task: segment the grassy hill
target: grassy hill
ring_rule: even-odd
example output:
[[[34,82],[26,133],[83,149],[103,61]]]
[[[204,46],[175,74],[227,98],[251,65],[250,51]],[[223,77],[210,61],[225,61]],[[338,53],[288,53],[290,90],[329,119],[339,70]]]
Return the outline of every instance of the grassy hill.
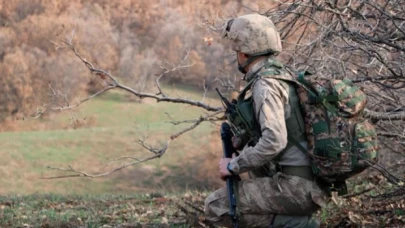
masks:
[[[137,101],[118,91],[113,91],[82,105],[79,109],[49,116],[43,119],[20,121],[14,124],[17,131],[0,133],[0,185],[0,227],[204,227],[204,218],[202,212],[203,202],[209,191],[222,185],[218,180],[216,166],[217,160],[221,155],[220,141],[217,126],[210,123],[205,123],[170,144],[170,148],[163,157],[124,170],[105,177],[96,179],[78,178],[45,180],[40,178],[65,174],[47,169],[46,166],[65,167],[70,165],[76,169],[94,173],[107,171],[121,164],[107,165],[110,158],[125,156],[147,157],[149,154],[133,141],[145,135],[149,136],[148,142],[157,146],[174,132],[186,127],[166,123],[171,120],[182,120],[196,118],[203,114],[202,110],[184,105],[165,103],[156,103],[150,100]],[[319,212],[317,216],[325,227],[380,227],[389,226],[400,227],[404,225],[404,199],[402,190],[396,190],[379,175],[364,175],[352,179],[349,184],[350,198],[336,198],[323,210]],[[201,93],[189,88],[171,90],[173,96],[188,96],[196,100],[201,99]],[[214,94],[209,94],[205,102],[215,105],[220,105]],[[392,195],[378,195],[389,191]]]
[[[216,128],[210,123],[203,123],[197,128],[171,143],[170,148],[164,156],[159,159],[127,169],[106,177],[97,179],[72,178],[68,179],[44,180],[39,178],[64,174],[47,169],[46,166],[63,167],[70,165],[76,169],[88,172],[104,172],[118,166],[120,163],[107,166],[109,159],[124,156],[135,156],[139,158],[150,156],[150,152],[144,150],[134,141],[145,136],[149,137],[147,142],[158,147],[160,142],[165,141],[173,133],[187,127],[187,125],[175,125],[168,123],[171,119],[176,120],[194,119],[203,114],[202,110],[192,107],[179,104],[163,103],[157,103],[151,100],[136,101],[126,94],[119,91],[112,91],[98,98],[90,101],[75,110],[56,114],[43,119],[20,121],[15,124],[20,131],[0,133],[0,154],[2,158],[0,162],[0,174],[1,194],[29,194],[33,193],[90,194],[147,192],[151,190],[173,191],[197,188],[208,188],[209,181],[204,176],[200,177],[202,167],[198,165],[209,156],[219,139],[213,132]],[[173,96],[188,97],[198,100],[202,99],[202,92],[197,92],[190,88],[176,89],[168,88],[169,93]],[[211,104],[220,105],[214,94],[208,96],[205,101]]]

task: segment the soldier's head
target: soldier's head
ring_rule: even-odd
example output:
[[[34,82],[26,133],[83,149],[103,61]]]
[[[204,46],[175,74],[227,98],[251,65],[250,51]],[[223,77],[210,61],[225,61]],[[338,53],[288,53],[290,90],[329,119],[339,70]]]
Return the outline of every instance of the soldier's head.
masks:
[[[238,69],[243,73],[246,73],[252,63],[259,58],[266,56],[276,55],[282,50],[281,39],[272,21],[268,17],[257,14],[250,14],[242,16],[229,20],[224,24],[223,37],[230,40],[232,43],[232,49],[237,52]]]

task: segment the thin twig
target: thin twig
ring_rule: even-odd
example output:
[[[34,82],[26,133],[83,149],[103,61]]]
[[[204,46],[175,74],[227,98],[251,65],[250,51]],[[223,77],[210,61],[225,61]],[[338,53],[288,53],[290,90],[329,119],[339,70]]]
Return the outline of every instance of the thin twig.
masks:
[[[119,83],[117,79],[108,72],[102,69],[95,68],[93,64],[80,55],[77,49],[72,43],[74,32],[72,32],[72,35],[65,40],[63,47],[68,48],[81,60],[91,73],[101,78],[108,86],[95,93],[77,102],[73,105],[69,103],[66,96],[63,96],[66,105],[57,105],[59,106],[49,108],[49,104],[45,105],[43,109],[38,109],[36,116],[37,118],[48,110],[57,111],[72,109],[78,107],[83,103],[109,90],[117,88],[128,92],[140,98],[150,98],[154,99],[158,102],[166,102],[186,104],[198,107],[215,113],[202,116],[194,121],[192,125],[182,130],[171,135],[167,141],[161,148],[154,148],[146,143],[146,137],[142,140],[138,140],[135,142],[148,151],[153,153],[153,155],[142,159],[131,156],[124,156],[111,160],[105,167],[122,160],[134,160],[132,161],[106,172],[98,173],[93,174],[75,169],[69,165],[68,168],[62,168],[47,166],[47,168],[54,170],[73,173],[76,173],[74,174],[48,177],[44,177],[40,179],[52,179],[74,177],[81,177],[94,178],[106,176],[112,173],[134,165],[158,158],[165,154],[168,149],[171,142],[185,133],[194,129],[204,121],[213,121],[217,119],[212,117],[223,111],[223,107],[214,107],[203,103],[206,93],[206,88],[204,87],[205,90],[202,101],[194,101],[189,99],[168,97],[163,91],[159,83],[159,80],[168,73],[192,66],[189,64],[183,64],[188,57],[189,51],[180,63],[171,69],[167,69],[160,75],[156,78],[156,85],[160,93],[156,94],[141,92]],[[52,89],[53,93],[60,96],[62,95],[57,91]],[[54,42],[52,42],[59,47],[63,46]]]
[[[373,190],[377,187],[374,186],[372,187],[371,187],[357,193],[349,194],[342,197],[343,198],[350,198],[364,194]]]

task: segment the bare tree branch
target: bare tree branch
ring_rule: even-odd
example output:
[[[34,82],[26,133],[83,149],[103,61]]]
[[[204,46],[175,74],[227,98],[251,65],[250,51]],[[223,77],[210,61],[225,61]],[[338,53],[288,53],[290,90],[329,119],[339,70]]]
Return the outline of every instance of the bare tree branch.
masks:
[[[368,107],[375,106],[383,111],[393,107],[405,107],[405,6],[398,0],[394,0],[386,2],[375,0],[342,1],[304,0],[279,0],[277,5],[265,13],[275,22],[284,43],[282,57],[290,68],[299,70],[304,69],[325,78],[340,78],[347,77],[368,91],[369,99]],[[192,66],[186,62],[189,53],[176,65],[171,68],[160,67],[164,71],[156,76],[155,81],[158,93],[148,93],[140,91],[122,84],[109,72],[98,68],[81,56],[73,43],[74,31],[63,44],[53,43],[59,48],[68,48],[81,60],[91,73],[99,77],[107,86],[105,90],[99,91],[97,95],[116,88],[128,92],[139,98],[150,98],[160,102],[178,103],[198,107],[209,113],[198,118],[187,120],[172,120],[168,122],[175,125],[184,124],[190,124],[188,127],[170,136],[161,148],[154,148],[143,140],[136,141],[140,146],[152,153],[150,157],[141,159],[130,156],[125,156],[112,160],[111,163],[120,161],[131,160],[128,164],[135,164],[159,157],[166,152],[171,141],[196,127],[204,121],[215,122],[224,118],[219,115],[223,109],[203,103],[207,89],[204,82],[204,95],[201,101],[197,101],[180,97],[169,97],[163,90],[160,81],[166,74]],[[390,111],[378,112],[366,109],[363,116],[372,119],[382,130],[379,135],[383,137],[397,137],[403,142],[403,133],[401,127],[405,118],[405,111]],[[201,25],[215,32],[221,31],[221,26],[216,26],[215,19],[223,23],[227,18],[219,16],[207,17],[201,19]],[[69,105],[67,98],[62,96],[63,103],[50,106],[57,110],[63,110],[78,106],[93,97]],[[213,80],[225,87],[235,89],[235,80],[228,76],[226,80],[217,78]],[[89,177],[94,177],[101,174],[91,175],[69,168],[66,171]],[[204,38],[204,42],[212,42],[213,37],[209,35]],[[42,114],[45,109],[41,109],[38,113]],[[390,126],[385,129],[380,126]],[[243,8],[249,10],[249,6]]]
[[[380,132],[382,131],[378,132],[379,137],[380,136],[389,137],[394,137],[398,138],[405,139],[405,134],[401,134],[403,135],[397,133],[389,132]]]
[[[176,125],[187,123],[195,123],[200,121],[201,119],[202,118],[205,120],[203,121],[208,121],[213,122],[218,121],[222,121],[226,119],[225,116],[219,117],[215,117],[219,114],[222,114],[223,112],[222,110],[208,115],[204,117],[199,117],[199,118],[188,120],[174,121],[174,120],[166,122],[171,124]],[[172,119],[170,116],[168,117]]]
[[[169,97],[163,90],[160,84],[160,80],[167,74],[182,69],[187,68],[192,66],[192,64],[184,64],[188,57],[189,50],[179,64],[170,69],[162,66],[161,67],[164,71],[156,77],[155,84],[159,92],[155,94],[138,91],[128,86],[121,84],[110,72],[96,67],[89,61],[80,55],[73,43],[74,31],[65,41],[64,40],[62,45],[52,41],[58,48],[66,48],[72,51],[88,69],[93,74],[97,76],[105,83],[106,87],[99,91],[73,104],[68,101],[67,97],[58,91],[51,88],[54,95],[61,96],[64,98],[65,104],[47,104],[37,111],[35,117],[38,117],[47,111],[59,111],[71,109],[78,107],[83,103],[92,99],[99,95],[104,93],[109,90],[114,89],[120,89],[130,93],[140,98],[150,98],[154,99],[158,102],[167,102],[185,104],[201,108],[209,112],[213,112],[200,117],[196,119],[182,122],[183,123],[191,123],[190,126],[182,130],[171,135],[161,148],[156,148],[147,144],[145,138],[136,141],[142,148],[154,154],[145,158],[137,158],[133,156],[124,156],[111,160],[105,167],[117,162],[125,160],[133,160],[129,162],[111,170],[105,172],[93,174],[76,169],[69,165],[67,168],[62,168],[47,166],[50,169],[73,173],[75,174],[49,177],[45,177],[41,179],[49,179],[73,177],[82,177],[95,178],[105,176],[125,168],[131,166],[161,157],[168,149],[171,142],[187,132],[191,131],[205,121],[216,121],[224,118],[216,117],[216,116],[224,111],[222,107],[214,107],[204,103],[205,97],[207,92],[207,88],[204,81],[204,93],[201,101],[195,101],[190,99]]]
[[[401,113],[393,113],[381,112],[377,112],[366,109],[364,112],[364,117],[369,118],[373,120],[405,120],[405,112]]]
[[[377,187],[374,186],[372,187],[371,187],[357,193],[349,194],[342,197],[344,198],[350,198],[364,194],[373,190]]]
[[[171,69],[168,69],[162,66],[159,68],[166,70],[158,76],[155,81],[155,83],[159,91],[160,92],[155,95],[160,95],[165,98],[167,98],[167,95],[164,93],[163,92],[160,83],[161,78],[165,75],[172,72],[182,69],[187,68],[193,66],[193,64],[182,65],[187,59],[189,55],[190,51],[189,49],[186,54],[182,60],[181,60],[179,64]]]
[[[188,52],[184,58],[178,65],[171,69],[166,69],[162,74],[158,76],[156,80],[156,84],[159,90],[158,94],[147,93],[138,91],[132,88],[119,83],[117,79],[108,72],[102,69],[97,68],[93,66],[93,64],[80,55],[77,49],[72,43],[72,39],[64,40],[65,47],[73,51],[76,56],[82,61],[92,74],[99,76],[103,80],[107,83],[108,87],[89,97],[80,102],[73,106],[61,106],[57,108],[51,108],[51,110],[56,110],[56,111],[69,109],[74,108],[78,106],[85,101],[86,101],[111,89],[117,88],[128,92],[140,98],[150,98],[154,99],[158,102],[170,102],[175,103],[186,104],[194,106],[199,107],[208,111],[217,111],[222,110],[222,107],[215,107],[211,106],[199,101],[194,101],[189,99],[168,97],[167,95],[163,93],[159,81],[165,74],[181,69],[186,68],[193,65],[182,65],[182,64],[188,56]],[[39,115],[46,111],[45,109],[43,112],[39,113]]]
[[[75,169],[70,166],[67,168],[61,168],[49,166],[47,166],[48,169],[61,171],[74,173],[76,174],[68,175],[64,175],[48,177],[43,177],[39,179],[57,179],[64,178],[77,177],[81,177],[96,178],[106,176],[110,174],[126,168],[131,166],[151,160],[161,157],[164,154],[156,154],[156,155],[142,159],[136,160],[138,161],[128,163],[119,167],[103,173],[96,174],[92,174],[81,171]]]
[[[79,170],[75,169],[69,165],[68,168],[61,168],[57,167],[47,166],[48,169],[74,173],[70,175],[65,175],[46,177],[40,179],[54,179],[75,177],[79,177],[96,178],[106,176],[110,174],[115,172],[137,164],[143,163],[147,161],[159,158],[165,154],[168,149],[171,142],[179,137],[184,134],[194,129],[198,126],[205,121],[216,121],[220,119],[219,117],[217,118],[213,117],[223,112],[218,110],[217,112],[203,116],[199,118],[187,122],[193,124],[186,128],[182,130],[171,135],[164,145],[160,148],[156,148],[149,145],[145,142],[145,139],[141,140],[136,140],[136,143],[148,151],[153,153],[153,155],[142,159],[131,156],[123,156],[112,160],[107,164],[103,167],[109,166],[119,161],[126,160],[134,160],[131,162],[129,162],[106,172],[99,173],[93,174]]]

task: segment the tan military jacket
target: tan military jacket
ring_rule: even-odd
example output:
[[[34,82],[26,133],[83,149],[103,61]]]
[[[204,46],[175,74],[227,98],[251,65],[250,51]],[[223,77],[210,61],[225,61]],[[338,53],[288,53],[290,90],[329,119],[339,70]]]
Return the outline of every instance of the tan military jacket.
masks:
[[[277,156],[287,145],[287,131],[285,119],[289,117],[291,109],[289,105],[288,91],[283,87],[277,79],[267,78],[260,78],[254,85],[252,89],[252,93],[254,104],[255,117],[260,125],[262,136],[254,147],[246,146],[237,157],[231,160],[230,167],[235,174],[246,172],[258,168],[267,163]],[[309,161],[306,155],[296,147],[292,147],[285,155],[289,156],[295,165],[310,165]],[[262,68],[266,60],[262,60],[254,65],[249,72],[245,75],[245,79],[252,77]]]

